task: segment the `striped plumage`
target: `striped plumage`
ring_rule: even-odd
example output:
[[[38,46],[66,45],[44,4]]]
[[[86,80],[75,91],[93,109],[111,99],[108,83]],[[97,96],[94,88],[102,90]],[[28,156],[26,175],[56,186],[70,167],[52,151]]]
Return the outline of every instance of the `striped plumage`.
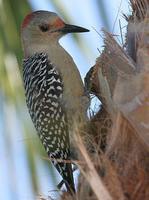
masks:
[[[54,165],[59,172],[62,176],[68,190],[74,190],[74,183],[73,178],[72,167],[70,163],[63,162],[59,162],[55,159],[68,160],[70,159],[70,154],[69,135],[68,130],[67,117],[65,111],[63,107],[62,99],[63,95],[63,83],[59,73],[54,66],[48,59],[48,55],[45,53],[36,53],[24,60],[23,65],[23,75],[27,106],[28,106],[29,112],[35,127],[39,135],[39,137],[45,149],[52,161]]]

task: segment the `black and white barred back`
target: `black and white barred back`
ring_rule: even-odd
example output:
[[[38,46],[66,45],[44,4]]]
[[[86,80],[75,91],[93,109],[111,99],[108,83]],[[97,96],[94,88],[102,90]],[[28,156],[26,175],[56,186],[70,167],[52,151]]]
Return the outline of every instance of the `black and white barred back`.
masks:
[[[51,159],[54,165],[62,176],[66,184],[67,189],[74,191],[74,183],[73,178],[72,167],[70,163],[59,162],[55,159],[68,160],[70,159],[70,153],[69,136],[67,122],[67,117],[62,105],[63,85],[62,80],[58,72],[48,59],[47,54],[43,53],[37,53],[32,56],[28,58],[23,61],[23,76],[25,89],[27,106],[32,120],[46,151]]]

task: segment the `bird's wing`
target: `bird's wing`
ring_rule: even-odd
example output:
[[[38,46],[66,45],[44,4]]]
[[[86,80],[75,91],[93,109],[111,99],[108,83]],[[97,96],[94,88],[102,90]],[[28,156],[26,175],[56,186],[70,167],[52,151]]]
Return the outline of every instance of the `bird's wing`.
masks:
[[[47,55],[44,53],[39,53],[41,54],[36,54],[28,59],[24,60],[23,66],[23,75],[26,94],[26,99],[28,108],[33,122],[46,151],[51,159],[53,164],[62,176],[66,184],[68,190],[74,190],[74,183],[73,176],[72,167],[71,163],[66,162],[70,159],[70,153],[69,134],[68,129],[67,116],[64,108],[62,103],[63,89],[63,84],[62,79],[59,73],[54,66],[50,62]]]

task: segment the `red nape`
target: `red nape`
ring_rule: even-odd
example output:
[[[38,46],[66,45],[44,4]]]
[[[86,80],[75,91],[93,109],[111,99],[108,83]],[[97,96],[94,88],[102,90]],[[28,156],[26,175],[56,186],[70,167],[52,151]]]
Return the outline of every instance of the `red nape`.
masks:
[[[29,13],[25,18],[22,24],[21,28],[25,28],[28,24],[33,16],[33,13]]]

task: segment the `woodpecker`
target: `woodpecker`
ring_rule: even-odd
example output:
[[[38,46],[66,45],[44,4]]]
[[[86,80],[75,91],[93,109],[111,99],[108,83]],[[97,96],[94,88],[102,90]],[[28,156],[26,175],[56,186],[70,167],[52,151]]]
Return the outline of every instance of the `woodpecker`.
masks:
[[[88,32],[89,30],[78,26],[66,24],[56,13],[45,11],[36,11],[27,15],[24,20],[21,27],[21,36],[24,53],[23,68],[23,77],[27,106],[32,120],[41,141],[50,159],[62,177],[68,191],[75,191],[74,181],[73,177],[72,164],[66,161],[71,159],[70,152],[70,135],[73,131],[73,121],[80,119],[80,113],[85,113],[85,107],[82,102],[85,95],[83,83],[79,72],[72,58],[59,43],[59,39],[67,33],[78,32]]]

